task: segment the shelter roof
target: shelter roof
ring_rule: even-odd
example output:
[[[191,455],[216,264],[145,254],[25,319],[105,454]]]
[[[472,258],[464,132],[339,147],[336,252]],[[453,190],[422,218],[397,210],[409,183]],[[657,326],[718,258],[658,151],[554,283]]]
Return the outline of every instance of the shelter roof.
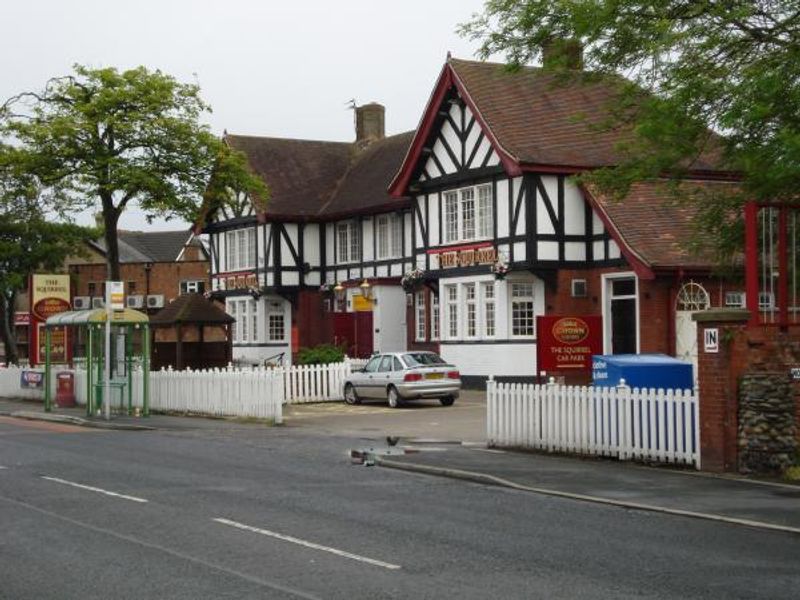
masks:
[[[105,308],[100,309],[93,309],[74,311],[66,311],[49,317],[46,322],[46,327],[65,326],[76,326],[105,323],[107,319],[107,313]],[[139,311],[132,309],[126,308],[121,311],[114,311],[112,314],[112,323],[117,325],[130,324],[148,323],[149,319],[147,315]]]
[[[226,324],[235,322],[235,319],[210,300],[198,293],[182,294],[162,309],[151,318],[151,324],[155,326],[164,326],[176,324]]]

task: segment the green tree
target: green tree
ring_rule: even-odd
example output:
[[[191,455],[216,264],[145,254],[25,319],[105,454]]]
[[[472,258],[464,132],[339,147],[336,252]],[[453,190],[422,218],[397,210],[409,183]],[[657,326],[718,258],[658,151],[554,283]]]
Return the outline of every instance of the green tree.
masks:
[[[27,287],[29,276],[38,271],[60,271],[67,257],[80,255],[86,248],[85,243],[99,235],[97,230],[68,223],[57,223],[46,217],[38,208],[39,200],[33,178],[27,177],[22,181],[16,180],[16,184],[9,184],[9,179],[0,173],[0,189],[4,192],[12,191],[15,200],[4,203],[7,209],[0,212],[0,339],[4,345],[6,363],[18,364],[18,354],[14,332],[14,318],[17,295]],[[24,188],[28,195],[20,196],[19,191]]]
[[[6,154],[6,160],[20,172],[37,177],[42,186],[44,209],[64,216],[99,204],[102,213],[108,275],[113,280],[119,279],[119,259],[117,229],[120,214],[134,201],[149,217],[180,217],[192,221],[196,218],[201,197],[223,192],[220,186],[207,186],[216,171],[220,181],[232,182],[263,203],[268,197],[267,187],[199,119],[210,110],[200,97],[198,85],[180,83],[168,75],[141,67],[121,72],[113,68],[91,69],[77,64],[72,75],[49,80],[42,91],[22,93],[8,100],[0,109],[0,133],[12,147]]]
[[[800,187],[800,2],[793,0],[487,0],[482,12],[460,27],[461,34],[481,41],[479,55],[504,54],[513,67],[541,59],[543,47],[561,40],[576,40],[583,46],[586,69],[603,76],[625,76],[631,83],[622,87],[608,126],[620,126],[620,120],[627,121],[635,135],[623,148],[625,158],[616,167],[589,174],[585,177],[620,198],[632,182],[667,175],[679,180],[703,153],[713,153],[720,164],[742,177],[738,192],[714,192],[703,199],[699,226],[720,236],[720,251],[729,253],[740,239],[736,221],[726,217],[746,198],[774,201],[794,200]]]

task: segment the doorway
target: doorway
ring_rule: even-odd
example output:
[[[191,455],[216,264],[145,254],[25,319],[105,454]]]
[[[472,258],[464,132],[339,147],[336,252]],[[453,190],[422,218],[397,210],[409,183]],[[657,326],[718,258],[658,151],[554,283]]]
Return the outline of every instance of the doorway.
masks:
[[[637,279],[634,274],[604,275],[604,319],[605,325],[604,346],[606,354],[634,354],[639,352],[639,327]]]

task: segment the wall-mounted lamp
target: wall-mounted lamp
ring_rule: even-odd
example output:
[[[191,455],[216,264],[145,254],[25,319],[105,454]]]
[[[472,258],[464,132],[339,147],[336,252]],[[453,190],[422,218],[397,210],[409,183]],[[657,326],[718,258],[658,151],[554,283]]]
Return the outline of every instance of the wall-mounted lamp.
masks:
[[[371,296],[372,291],[371,286],[367,279],[365,278],[359,286],[361,293],[364,298],[369,299]]]
[[[344,298],[345,294],[345,290],[344,286],[340,283],[336,283],[336,284],[333,289],[333,290],[335,294],[336,298],[340,300]]]

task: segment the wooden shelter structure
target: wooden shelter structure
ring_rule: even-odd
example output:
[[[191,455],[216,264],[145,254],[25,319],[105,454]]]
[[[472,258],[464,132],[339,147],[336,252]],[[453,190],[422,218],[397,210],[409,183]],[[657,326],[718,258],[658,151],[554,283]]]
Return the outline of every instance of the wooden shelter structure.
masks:
[[[151,318],[150,324],[153,337],[153,368],[158,369],[170,366],[178,370],[189,368],[196,369],[223,367],[232,361],[232,325],[236,320],[213,302],[198,293],[182,294]]]

